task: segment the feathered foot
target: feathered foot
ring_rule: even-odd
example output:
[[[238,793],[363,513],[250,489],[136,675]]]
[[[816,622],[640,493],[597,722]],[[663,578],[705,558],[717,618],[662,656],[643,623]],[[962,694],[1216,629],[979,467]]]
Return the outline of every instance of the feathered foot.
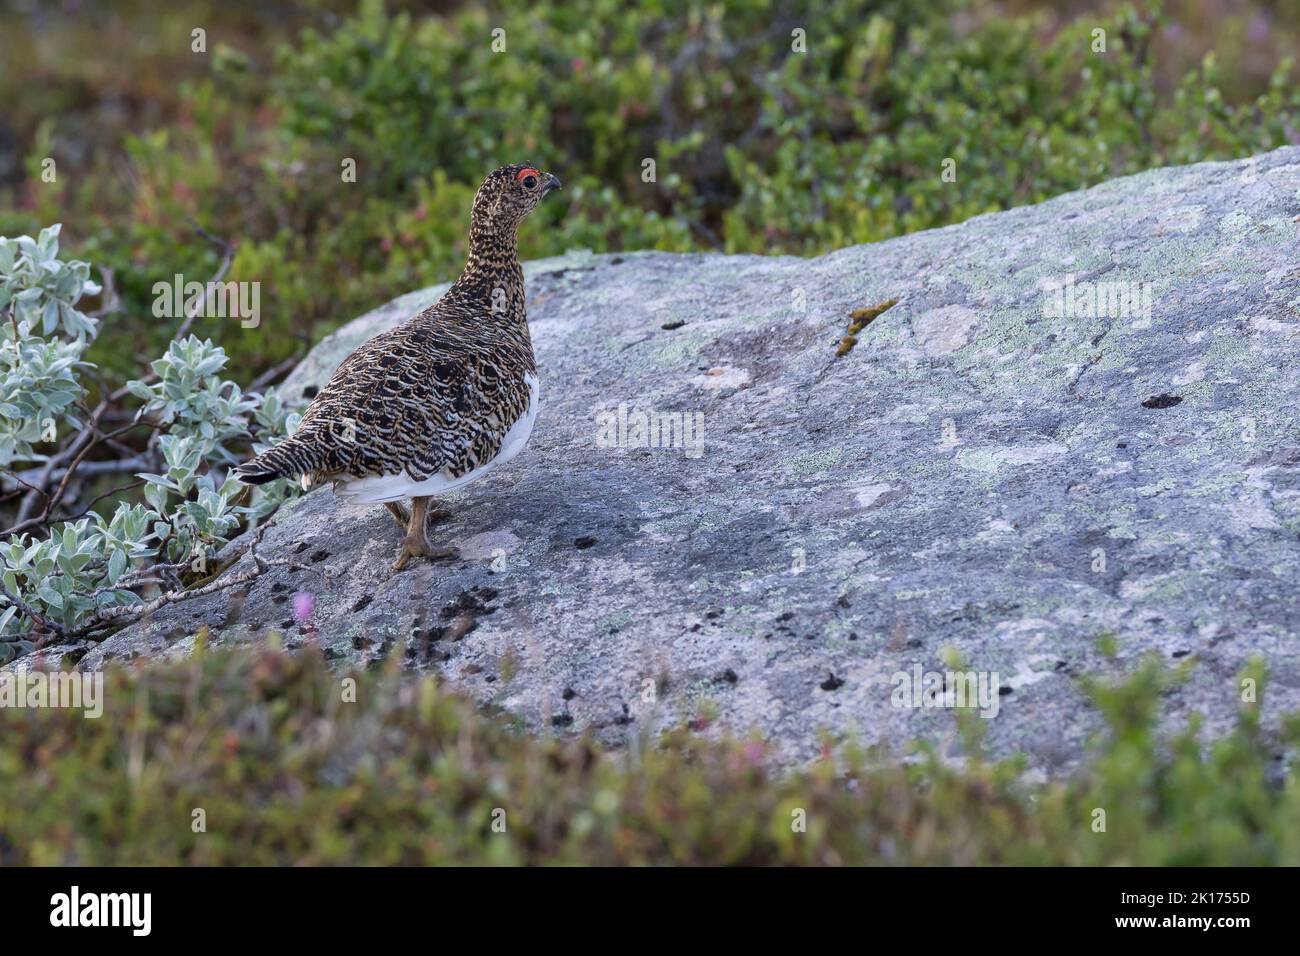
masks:
[[[412,498],[412,506],[410,517],[397,559],[392,568],[393,571],[401,571],[412,557],[426,557],[431,559],[456,558],[460,556],[459,550],[454,547],[436,549],[429,543],[426,532],[426,521],[430,514],[429,497]],[[390,509],[397,517],[397,511],[390,505]]]

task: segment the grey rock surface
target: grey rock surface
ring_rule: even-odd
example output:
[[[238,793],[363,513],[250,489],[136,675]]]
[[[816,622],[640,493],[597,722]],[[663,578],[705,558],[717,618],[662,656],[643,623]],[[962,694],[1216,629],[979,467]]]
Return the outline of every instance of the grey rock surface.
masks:
[[[816,755],[824,733],[899,748],[912,737],[952,740],[952,710],[895,706],[895,673],[942,669],[950,647],[974,670],[998,673],[1002,690],[986,738],[996,752],[1022,751],[1045,773],[1072,766],[1101,722],[1078,689],[1080,673],[1125,671],[1147,655],[1195,661],[1189,681],[1165,701],[1171,721],[1201,711],[1212,734],[1228,727],[1239,703],[1238,670],[1254,654],[1272,665],[1265,723],[1300,707],[1300,539],[1300,240],[1300,147],[1244,161],[1155,170],[1045,202],[810,260],[754,256],[574,253],[527,267],[530,318],[542,381],[543,409],[528,449],[494,476],[447,497],[451,515],[430,537],[460,547],[462,559],[389,572],[400,532],[382,507],[346,506],[323,487],[281,511],[261,550],[267,558],[295,555],[314,570],[273,569],[248,587],[172,607],[103,641],[83,662],[186,653],[204,624],[222,641],[307,640],[290,613],[295,591],[315,593],[315,636],[342,665],[390,652],[538,729],[589,730],[608,742],[692,720],[707,732],[756,730],[792,762]],[[291,377],[289,394],[322,382],[351,348],[436,298],[443,286],[413,293],[356,320],[322,342]],[[702,447],[607,447],[621,406],[630,414],[625,444],[636,444],[635,412],[683,413],[682,423],[702,420]],[[858,334],[856,348],[836,355],[854,309],[899,300]],[[1060,315],[1050,286],[1073,276],[1081,314]],[[1113,661],[1097,651],[1108,633],[1120,649]]]

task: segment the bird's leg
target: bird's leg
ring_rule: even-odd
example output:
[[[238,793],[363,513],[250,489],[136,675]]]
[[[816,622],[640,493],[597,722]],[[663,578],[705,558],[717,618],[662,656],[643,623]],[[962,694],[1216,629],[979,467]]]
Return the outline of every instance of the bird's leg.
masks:
[[[453,547],[436,549],[429,543],[426,532],[426,521],[430,497],[413,497],[410,520],[398,557],[393,567],[394,571],[401,570],[412,557],[427,557],[433,559],[459,557],[459,550]]]
[[[435,524],[445,520],[450,517],[450,511],[442,505],[438,499],[432,498],[428,498],[428,508],[426,522],[426,526]]]
[[[396,502],[385,502],[386,507],[400,526],[405,530],[410,523],[411,515],[404,505]],[[426,524],[433,524],[444,520],[450,516],[450,511],[442,507],[440,503],[429,504],[426,519]]]
[[[393,516],[401,528],[406,529],[410,522],[410,514],[404,506],[397,502],[385,502],[385,506]]]

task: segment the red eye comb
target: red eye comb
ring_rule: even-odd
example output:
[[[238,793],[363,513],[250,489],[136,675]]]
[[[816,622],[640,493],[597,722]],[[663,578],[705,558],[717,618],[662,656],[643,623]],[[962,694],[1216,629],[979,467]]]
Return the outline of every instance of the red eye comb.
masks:
[[[521,170],[517,175],[517,179],[522,181],[525,178],[530,175],[536,177],[540,177],[540,172],[533,168],[529,167]]]

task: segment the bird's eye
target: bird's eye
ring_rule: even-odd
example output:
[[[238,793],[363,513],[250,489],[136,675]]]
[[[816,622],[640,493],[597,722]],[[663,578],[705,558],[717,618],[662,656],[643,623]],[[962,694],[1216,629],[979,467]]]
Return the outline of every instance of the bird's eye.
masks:
[[[525,177],[522,181],[525,187],[531,189],[535,187],[537,180],[535,176],[530,175]]]
[[[531,189],[535,187],[537,183],[539,174],[538,170],[527,166],[518,173],[517,178],[527,189]]]

